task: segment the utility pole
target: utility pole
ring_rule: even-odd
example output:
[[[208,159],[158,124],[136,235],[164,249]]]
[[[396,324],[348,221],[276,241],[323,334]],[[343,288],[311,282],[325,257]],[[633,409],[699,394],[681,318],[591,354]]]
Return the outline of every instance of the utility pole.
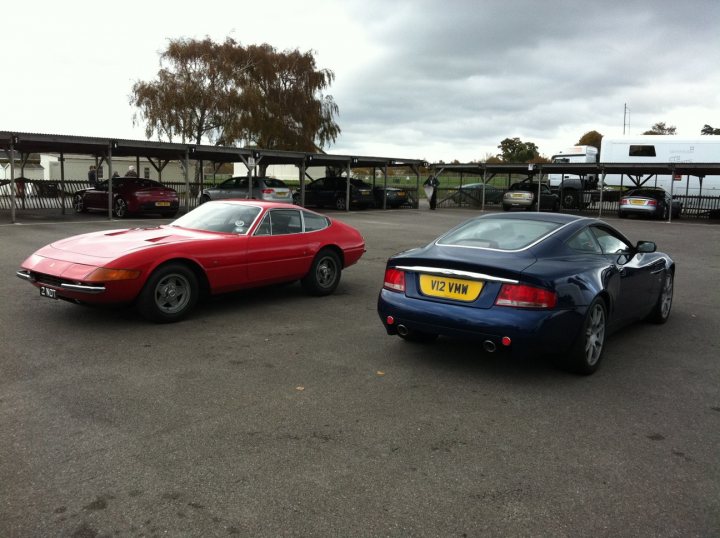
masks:
[[[627,134],[626,133],[626,126],[629,133],[630,123],[630,111],[628,107],[626,102],[624,105],[624,109],[623,130],[623,135]]]

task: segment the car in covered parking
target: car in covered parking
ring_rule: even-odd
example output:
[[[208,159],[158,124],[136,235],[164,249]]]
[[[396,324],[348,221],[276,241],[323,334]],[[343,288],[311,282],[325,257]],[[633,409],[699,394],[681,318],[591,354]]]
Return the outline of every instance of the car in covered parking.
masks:
[[[289,204],[258,201],[225,200],[207,202],[168,225],[94,232],[56,241],[38,250],[27,258],[16,273],[18,277],[33,284],[42,297],[86,304],[134,304],[142,315],[155,322],[175,322],[188,315],[202,296],[299,280],[308,293],[319,296],[331,294],[339,283],[342,270],[356,263],[365,251],[364,239],[356,229],[340,221]]]
[[[112,179],[112,212],[115,217],[122,218],[132,215],[143,214],[158,214],[165,217],[172,217],[176,215],[179,209],[179,197],[177,192],[172,188],[150,179],[134,177],[117,177]],[[109,185],[107,179],[92,187],[77,191],[73,195],[73,207],[76,213],[84,213],[90,211],[108,211]]]
[[[630,216],[641,216],[665,220],[669,219],[670,209],[672,206],[672,218],[679,218],[682,211],[682,203],[677,200],[672,200],[670,195],[664,188],[644,187],[631,190],[625,193],[620,199],[618,215],[621,219]]]
[[[200,198],[201,204],[212,200],[231,199],[244,199],[248,198],[248,180],[247,176],[231,177],[215,186],[205,188],[202,192]],[[249,198],[269,201],[284,202],[291,203],[292,199],[291,188],[281,180],[275,178],[265,177],[254,177],[252,184],[252,196]]]
[[[503,195],[502,204],[503,210],[508,211],[514,208],[518,208],[533,211],[538,209],[537,198],[538,200],[538,189],[540,194],[540,210],[559,211],[560,205],[560,199],[558,195],[552,192],[547,183],[541,182],[538,188],[538,181],[526,181],[513,183]]]
[[[473,206],[478,206],[482,205],[483,197],[486,204],[498,204],[502,203],[505,190],[490,184],[485,184],[480,182],[465,184],[460,186],[457,191],[450,196],[451,200],[459,205],[467,204]]]
[[[466,221],[424,247],[412,249],[393,256],[387,261],[383,287],[378,298],[378,313],[387,333],[414,342],[430,342],[440,335],[476,339],[489,352],[503,350],[522,355],[550,355],[558,357],[568,369],[583,374],[592,374],[601,362],[607,333],[636,321],[645,319],[664,324],[669,318],[673,295],[675,264],[669,256],[657,251],[654,241],[640,241],[634,244],[615,228],[600,220],[553,213],[511,214],[488,214]]]
[[[321,208],[330,207],[340,210],[346,210],[347,188],[347,180],[343,177],[323,177],[305,184],[305,205]],[[350,179],[350,206],[363,208],[372,207],[375,203],[375,198],[373,194],[373,186],[359,179]],[[300,193],[296,192],[293,196],[293,200],[296,204],[300,204]]]
[[[376,185],[373,189],[374,203],[375,207],[379,208],[383,208],[383,198],[385,198],[385,207],[396,209],[412,203],[412,198],[407,189],[391,186]]]

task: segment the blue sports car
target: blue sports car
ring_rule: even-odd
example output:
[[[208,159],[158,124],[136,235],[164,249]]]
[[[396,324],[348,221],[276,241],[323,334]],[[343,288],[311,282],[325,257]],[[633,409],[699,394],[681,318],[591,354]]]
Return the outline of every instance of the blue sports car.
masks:
[[[592,374],[600,363],[607,333],[642,318],[661,324],[667,321],[672,305],[675,264],[668,255],[657,252],[655,242],[641,241],[634,245],[621,233],[601,220],[562,214],[538,213],[510,214],[487,214],[461,224],[426,246],[397,254],[388,260],[383,285],[378,302],[378,313],[389,335],[398,335],[408,341],[431,342],[439,335],[478,338],[486,351],[507,350],[515,353],[551,355],[561,358],[567,368],[581,374]]]

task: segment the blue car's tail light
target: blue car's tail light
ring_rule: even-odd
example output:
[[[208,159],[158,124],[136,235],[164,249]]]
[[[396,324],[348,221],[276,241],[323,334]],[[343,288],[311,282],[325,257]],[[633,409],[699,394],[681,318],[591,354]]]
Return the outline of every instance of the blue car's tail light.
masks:
[[[394,268],[387,268],[385,274],[384,283],[383,285],[385,289],[396,292],[405,292],[405,272]]]
[[[532,286],[519,284],[503,284],[495,302],[496,306],[503,306],[521,308],[538,308],[549,309],[554,307],[557,303],[557,294],[552,291]]]

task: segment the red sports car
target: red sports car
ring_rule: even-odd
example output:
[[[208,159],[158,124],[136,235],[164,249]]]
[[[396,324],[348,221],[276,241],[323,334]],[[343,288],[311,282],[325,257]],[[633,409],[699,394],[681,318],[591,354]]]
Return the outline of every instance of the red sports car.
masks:
[[[118,177],[112,179],[112,205],[113,215],[118,218],[123,218],[131,214],[149,213],[160,214],[167,217],[173,217],[177,214],[179,207],[179,198],[177,192],[173,189],[153,180],[134,177]],[[77,213],[86,212],[90,210],[108,210],[108,182],[104,181],[94,187],[75,192],[73,196],[73,207]]]
[[[258,201],[226,200],[205,203],[168,225],[145,228],[123,229],[90,233],[61,240],[40,249],[24,261],[16,275],[37,287],[43,297],[95,304],[135,304],[142,315],[155,322],[174,322],[187,315],[203,294],[213,294],[283,282],[301,281],[303,287],[312,295],[332,294],[339,282],[342,269],[356,263],[365,251],[365,241],[356,229],[342,222],[290,204]]]

